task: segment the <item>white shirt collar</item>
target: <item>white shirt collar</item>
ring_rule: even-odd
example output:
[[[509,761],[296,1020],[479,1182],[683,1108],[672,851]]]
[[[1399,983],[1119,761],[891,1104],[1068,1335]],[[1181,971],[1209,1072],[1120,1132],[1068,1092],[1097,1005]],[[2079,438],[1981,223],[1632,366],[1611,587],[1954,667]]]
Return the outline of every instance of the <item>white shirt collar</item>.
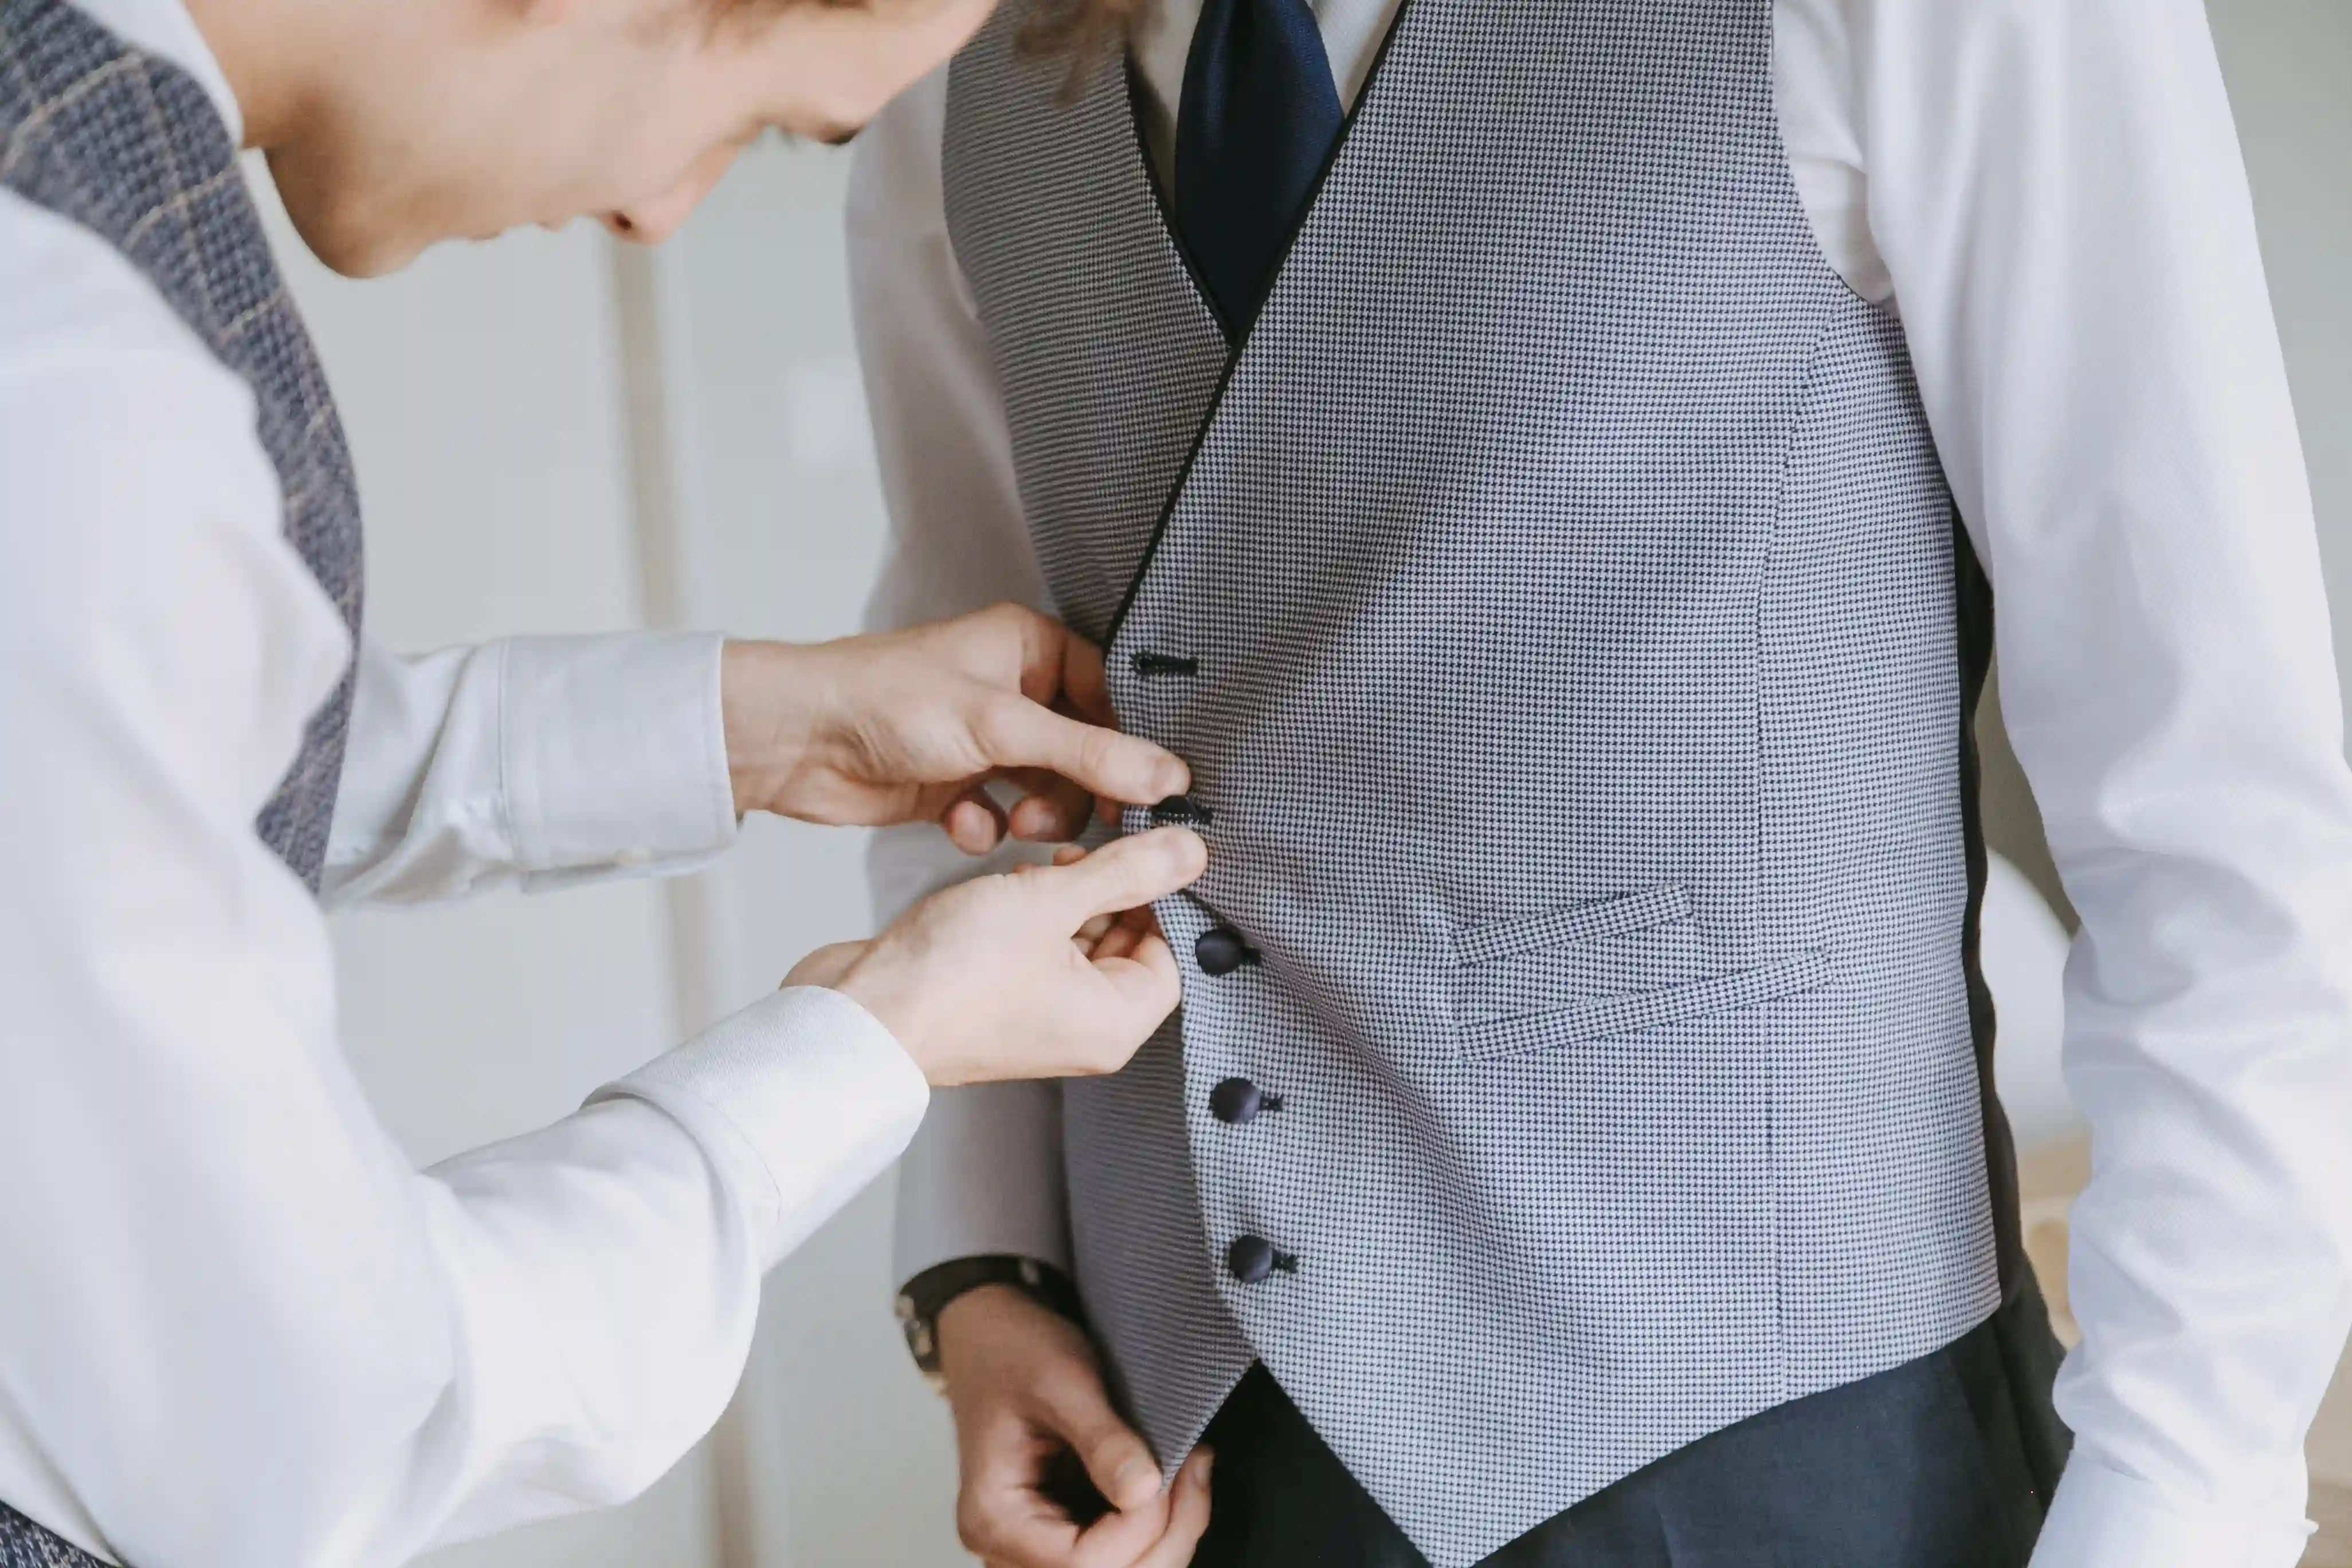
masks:
[[[85,14],[129,44],[182,68],[195,79],[209,96],[235,143],[242,143],[242,118],[239,107],[216,58],[182,0],[72,0]]]

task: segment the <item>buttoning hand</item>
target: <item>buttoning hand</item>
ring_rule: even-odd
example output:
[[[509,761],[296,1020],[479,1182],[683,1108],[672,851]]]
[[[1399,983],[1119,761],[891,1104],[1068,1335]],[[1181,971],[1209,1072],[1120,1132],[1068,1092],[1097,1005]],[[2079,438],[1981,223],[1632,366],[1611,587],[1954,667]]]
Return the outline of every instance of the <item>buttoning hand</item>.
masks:
[[[1116,733],[1099,652],[1044,615],[1003,604],[949,622],[813,646],[750,642],[728,643],[721,662],[724,727],[737,811],[763,810],[815,823],[873,826],[932,820],[966,853],[985,853],[1007,837],[1048,843],[1074,838],[1086,826],[1096,801],[1148,805],[1186,790],[1190,773],[1181,760],[1146,741]],[[1025,792],[1009,812],[990,797],[985,785],[1001,779]]]
[[[937,1325],[942,1369],[956,1428],[961,1468],[957,1524],[963,1544],[992,1568],[1185,1568],[1209,1522],[1211,1454],[1197,1449],[1168,1489],[1144,1441],[1121,1420],[1110,1402],[1093,1348],[1080,1328],[1013,1287],[991,1284],[950,1301]],[[1098,1518],[1074,1517],[1058,1493],[1056,1472],[1070,1456],[1112,1508]]]
[[[1066,848],[1053,866],[972,879],[918,902],[873,940],[823,948],[801,962],[785,984],[824,985],[856,999],[886,1026],[934,1085],[1108,1073],[1120,1068],[1174,1008],[1179,999],[1179,973],[1172,953],[1149,921],[1148,903],[1188,886],[1206,868],[1206,846],[1189,829],[1165,828],[1112,842],[1091,854]]]

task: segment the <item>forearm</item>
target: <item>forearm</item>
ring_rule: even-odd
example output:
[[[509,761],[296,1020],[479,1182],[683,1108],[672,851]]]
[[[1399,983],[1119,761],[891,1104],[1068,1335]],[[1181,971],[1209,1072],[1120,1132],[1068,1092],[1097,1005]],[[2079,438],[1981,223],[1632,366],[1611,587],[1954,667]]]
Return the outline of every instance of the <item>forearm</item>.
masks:
[[[121,1032],[78,1040],[36,1094],[9,1092],[0,1109],[0,1173],[21,1194],[64,1170],[124,1172],[128,1180],[75,1183],[71,1197],[0,1211],[0,1323],[11,1418],[70,1491],[67,1505],[125,1561],[242,1568],[330,1562],[389,1568],[434,1545],[632,1496],[659,1476],[715,1421],[740,1373],[764,1269],[890,1161],[922,1112],[923,1081],[885,1033],[832,993],[782,993],[628,1079],[575,1117],[415,1173],[373,1124],[329,1045],[287,1049],[318,1011],[260,1005],[219,990],[193,999],[208,1026],[241,1026],[178,1051],[143,1051],[142,1090],[102,1089],[136,1038]]]
[[[363,646],[348,750],[323,889],[331,904],[433,901],[505,887],[538,890],[615,876],[674,873],[698,868],[731,843],[737,827],[722,705],[721,640],[715,635],[630,633],[594,637],[513,638],[405,659]]]

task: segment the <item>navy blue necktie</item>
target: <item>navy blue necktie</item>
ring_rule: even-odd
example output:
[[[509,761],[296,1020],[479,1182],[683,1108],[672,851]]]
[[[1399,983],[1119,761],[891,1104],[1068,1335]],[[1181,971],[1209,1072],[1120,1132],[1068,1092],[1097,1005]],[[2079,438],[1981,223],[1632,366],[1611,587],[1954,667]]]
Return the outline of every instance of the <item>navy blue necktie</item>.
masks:
[[[1305,0],[1205,0],[1190,50],[1178,113],[1174,183],[1175,218],[1227,327],[1237,337],[1254,318],[1343,121],[1334,78],[1314,14]]]

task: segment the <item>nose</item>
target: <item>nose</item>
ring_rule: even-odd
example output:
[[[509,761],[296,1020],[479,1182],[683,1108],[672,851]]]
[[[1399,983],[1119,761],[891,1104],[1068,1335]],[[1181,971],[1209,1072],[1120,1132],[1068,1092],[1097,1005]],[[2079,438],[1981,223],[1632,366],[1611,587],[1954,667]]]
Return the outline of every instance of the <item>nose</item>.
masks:
[[[615,237],[636,243],[658,244],[676,233],[731,164],[740,147],[727,145],[715,149],[698,162],[680,181],[663,193],[603,215],[602,222]]]
[[[668,239],[690,214],[696,202],[676,202],[667,196],[603,215],[601,221],[614,237],[635,243],[655,245]]]

